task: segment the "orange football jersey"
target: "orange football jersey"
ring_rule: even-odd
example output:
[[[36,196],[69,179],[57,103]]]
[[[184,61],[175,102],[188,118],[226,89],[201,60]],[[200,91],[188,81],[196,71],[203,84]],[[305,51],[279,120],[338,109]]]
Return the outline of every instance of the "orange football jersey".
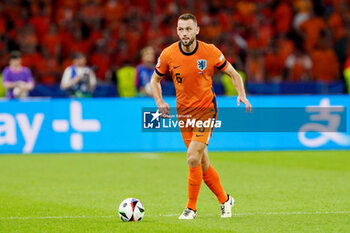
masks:
[[[216,68],[220,70],[224,70],[228,67],[228,63],[221,51],[212,44],[208,44],[200,41],[196,41],[196,46],[193,52],[189,53],[184,52],[181,47],[180,41],[178,41],[163,50],[158,60],[155,71],[159,76],[162,76],[169,70],[173,80],[176,91],[177,107],[200,107],[205,108],[212,107],[215,95],[212,88],[212,77]]]

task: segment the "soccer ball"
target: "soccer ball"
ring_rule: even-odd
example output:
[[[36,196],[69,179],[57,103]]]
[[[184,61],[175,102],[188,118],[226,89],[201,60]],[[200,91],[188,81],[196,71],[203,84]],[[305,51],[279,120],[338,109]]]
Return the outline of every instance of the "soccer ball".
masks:
[[[134,221],[139,221],[143,218],[144,214],[144,209],[143,205],[138,199],[132,198],[126,198],[120,205],[118,211],[120,218],[125,222]]]

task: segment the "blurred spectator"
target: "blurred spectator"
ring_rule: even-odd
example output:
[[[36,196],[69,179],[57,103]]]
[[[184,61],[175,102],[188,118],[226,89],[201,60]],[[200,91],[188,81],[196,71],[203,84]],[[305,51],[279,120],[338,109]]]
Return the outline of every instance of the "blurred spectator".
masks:
[[[304,40],[304,47],[307,52],[311,52],[314,49],[318,42],[321,37],[321,33],[325,33],[326,28],[326,24],[322,18],[318,16],[317,17],[311,9],[309,12],[309,18],[302,23],[299,27],[299,30],[301,30],[302,36]]]
[[[224,74],[223,74],[221,78],[221,83],[224,89],[224,94],[226,95],[233,96],[237,96],[238,94],[238,93],[232,82],[232,80],[228,75]],[[244,83],[246,82],[246,74],[239,70],[236,70],[240,75],[241,76]]]
[[[117,87],[119,95],[119,96],[124,97],[135,97],[137,94],[137,90],[135,85],[136,77],[136,69],[132,66],[126,63],[125,64],[125,65],[116,72],[117,82]]]
[[[0,74],[0,97],[5,97],[6,93],[6,90],[3,86],[2,78],[2,74]]]
[[[96,67],[96,75],[99,81],[100,80],[106,80],[106,75],[111,65],[111,57],[109,56],[109,52],[107,43],[105,39],[99,39],[96,45],[95,51],[92,54],[90,58],[89,63]]]
[[[288,81],[297,82],[301,82],[310,81],[310,70],[313,64],[309,56],[301,48],[297,48],[292,54],[288,56],[287,60],[285,65],[287,69],[287,75]]]
[[[315,80],[320,81],[326,83],[337,81],[339,78],[339,63],[336,55],[333,49],[331,49],[331,41],[326,37],[321,39],[318,43],[317,47],[311,52],[311,59],[313,64],[311,71],[311,75]]]
[[[116,74],[115,70],[127,62],[133,67],[139,63],[139,53],[142,48],[148,45],[154,48],[156,54],[167,45],[177,40],[176,30],[171,29],[176,23],[177,17],[186,10],[196,14],[201,30],[199,39],[217,44],[229,60],[231,56],[228,51],[232,51],[243,63],[241,70],[247,74],[247,82],[281,81],[281,64],[285,64],[287,59],[300,44],[304,44],[305,56],[315,56],[317,44],[323,35],[330,35],[331,44],[328,49],[336,51],[339,65],[338,74],[340,74],[350,51],[350,13],[348,0],[271,0],[267,1],[257,0],[245,1],[241,0],[189,1],[154,0],[156,1],[88,0],[71,1],[67,0],[52,1],[46,0],[27,1],[13,1],[8,0],[0,2],[0,68],[3,69],[7,64],[7,58],[11,50],[19,50],[23,52],[22,62],[32,70],[37,83],[51,84],[59,82],[62,67],[71,66],[71,51],[80,51],[85,55],[89,65],[96,66],[96,76],[99,81],[111,82],[107,74]],[[293,81],[308,79],[304,69],[312,63],[300,64],[293,70]],[[301,72],[304,77],[296,77]],[[332,57],[329,62],[334,62]]]
[[[72,97],[91,97],[95,88],[96,84],[96,78],[95,74],[92,69],[86,66],[86,60],[85,56],[81,53],[75,53],[73,56],[73,65],[66,68],[63,74],[61,82],[61,88],[68,91],[69,95]]]
[[[346,85],[348,95],[349,93],[350,95],[350,56],[349,56],[346,61],[344,67],[343,73]]]
[[[312,10],[312,4],[311,0],[294,0],[296,1],[291,1],[293,4],[293,6],[295,13],[292,24],[294,29],[298,29],[301,24],[310,18],[309,12]]]
[[[22,61],[23,65],[28,66],[34,73],[35,75],[37,66],[42,61],[42,57],[41,53],[39,53],[34,46],[26,46],[28,47],[23,47],[22,51],[23,51]]]
[[[264,61],[264,65],[265,77],[268,77],[268,81],[271,81],[278,82],[282,81],[282,75],[285,63],[284,62],[283,58],[280,53],[279,55],[278,47],[276,46],[270,46],[265,56]]]
[[[136,86],[138,90],[141,95],[152,96],[152,92],[150,87],[150,83],[151,77],[154,71],[154,67],[155,55],[154,49],[151,47],[146,47],[141,50],[141,55],[142,63],[136,67]]]
[[[264,61],[260,51],[258,50],[249,50],[248,53],[247,57],[245,70],[246,70],[247,77],[247,81],[249,82],[253,82],[260,83],[264,82]]]
[[[286,34],[290,32],[293,18],[293,9],[291,5],[287,2],[284,1],[280,1],[280,2],[276,8],[273,13],[273,18],[274,20],[276,33],[281,34]]]
[[[40,61],[35,65],[36,69],[37,77],[38,75],[37,81],[44,84],[54,84],[58,82],[60,73],[59,71],[60,69],[56,56],[50,54],[48,50],[44,48],[42,53],[42,57]]]
[[[271,46],[274,47],[278,46],[278,53],[284,65],[287,58],[294,50],[295,45],[291,39],[287,38],[287,36],[283,34],[279,34],[277,38],[276,39],[276,43]]]
[[[61,36],[58,32],[58,29],[56,25],[55,24],[51,24],[49,28],[49,32],[44,35],[42,39],[42,46],[46,48],[48,51],[50,55],[59,55],[61,50],[61,44],[62,40]]]
[[[9,66],[4,69],[2,76],[3,85],[7,90],[6,97],[11,99],[14,98],[20,98],[28,96],[28,92],[34,88],[34,81],[30,69],[21,65],[21,53],[18,51],[11,51],[10,57]]]

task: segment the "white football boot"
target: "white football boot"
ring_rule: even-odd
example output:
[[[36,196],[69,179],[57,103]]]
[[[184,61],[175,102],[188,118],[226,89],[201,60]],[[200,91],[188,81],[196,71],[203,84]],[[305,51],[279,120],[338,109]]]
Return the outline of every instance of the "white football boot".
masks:
[[[221,218],[230,218],[232,215],[232,208],[234,205],[234,200],[229,194],[228,196],[228,200],[225,202],[221,204],[220,203],[221,211]]]
[[[197,213],[197,211],[195,211],[189,208],[185,208],[185,209],[181,215],[180,215],[178,219],[183,220],[183,219],[188,220],[194,219],[196,217]]]

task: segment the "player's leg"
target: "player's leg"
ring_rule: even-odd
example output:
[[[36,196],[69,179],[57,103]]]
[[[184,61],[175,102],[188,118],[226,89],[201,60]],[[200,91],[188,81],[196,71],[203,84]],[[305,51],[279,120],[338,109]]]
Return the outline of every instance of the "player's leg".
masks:
[[[230,217],[232,216],[231,211],[232,206],[233,207],[234,203],[234,199],[225,192],[221,184],[219,175],[218,173],[209,162],[208,149],[207,151],[207,147],[204,151],[201,164],[203,173],[203,179],[205,183],[209,188],[216,196],[218,200],[221,205],[221,217]]]
[[[203,154],[202,163],[203,176],[203,180],[205,183],[216,196],[220,204],[225,202],[226,200],[227,202],[227,195],[222,186],[220,180],[219,174],[209,162],[208,150],[205,150]]]
[[[206,147],[203,153],[203,156],[201,161],[201,165],[203,173],[204,174],[208,169],[210,164],[209,160],[208,151],[207,147]]]
[[[191,141],[188,147],[187,162],[189,167],[188,182],[188,202],[185,210],[179,218],[180,219],[194,219],[196,216],[196,205],[198,196],[203,178],[203,173],[201,165],[201,162],[206,145],[204,143],[195,141]]]

